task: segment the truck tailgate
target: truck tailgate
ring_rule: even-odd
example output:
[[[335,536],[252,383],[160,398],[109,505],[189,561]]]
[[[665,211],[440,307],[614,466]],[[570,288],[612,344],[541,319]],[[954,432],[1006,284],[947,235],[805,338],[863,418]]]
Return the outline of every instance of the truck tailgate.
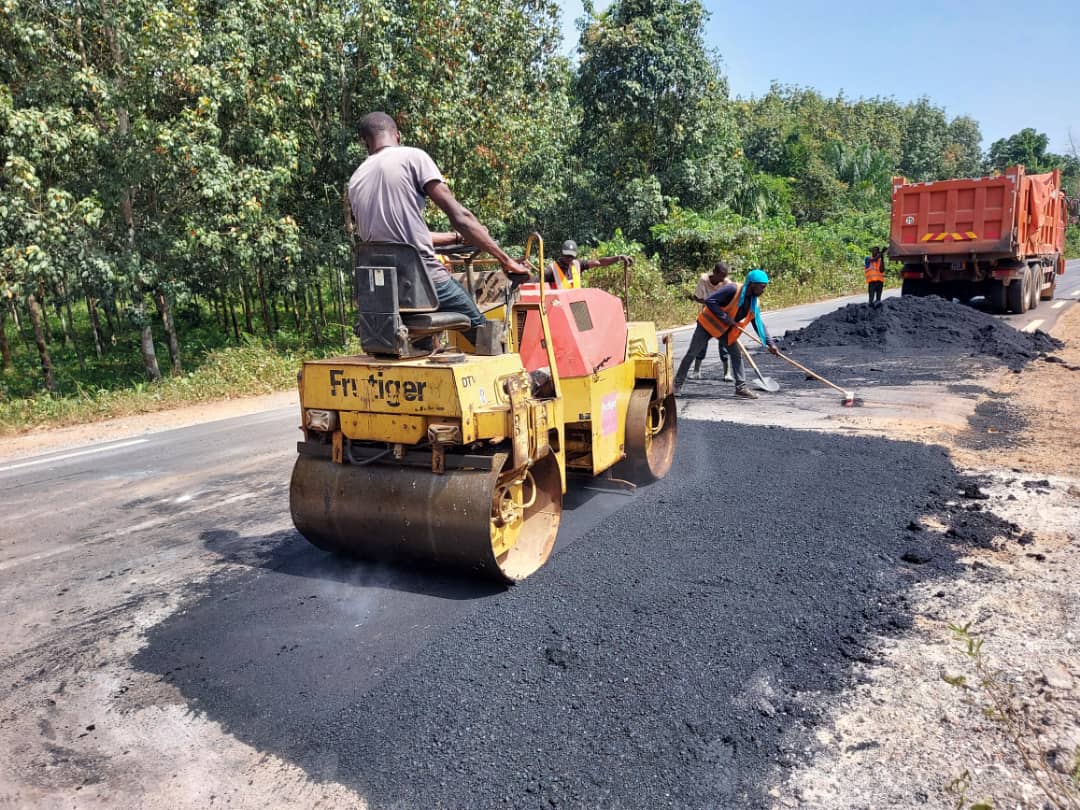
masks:
[[[1017,175],[1005,174],[1000,176],[969,179],[960,179],[904,185],[894,181],[892,214],[890,234],[890,255],[894,257],[922,255],[932,256],[954,254],[1011,254],[1015,252],[1014,237],[1015,208],[1017,197]]]

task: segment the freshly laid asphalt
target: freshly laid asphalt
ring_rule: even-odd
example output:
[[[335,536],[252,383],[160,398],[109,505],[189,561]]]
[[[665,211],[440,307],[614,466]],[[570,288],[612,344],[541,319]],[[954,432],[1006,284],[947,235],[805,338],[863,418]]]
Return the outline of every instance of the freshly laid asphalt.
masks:
[[[203,538],[209,547],[259,548],[257,562],[245,573],[220,573],[188,607],[152,629],[134,665],[174,683],[192,706],[242,740],[303,767],[313,779],[338,781],[355,789],[377,808],[599,807],[620,808],[766,806],[766,791],[806,750],[824,699],[852,683],[852,662],[874,660],[874,642],[909,625],[905,589],[925,578],[941,578],[945,590],[958,553],[910,526],[922,514],[937,513],[966,527],[953,542],[978,543],[1010,528],[944,504],[964,487],[940,447],[721,423],[683,422],[675,466],[667,479],[639,491],[625,506],[575,537],[560,536],[560,549],[542,571],[507,591],[437,576],[410,579],[410,588],[456,604],[457,615],[416,652],[396,643],[391,626],[375,648],[369,623],[381,620],[350,584],[400,587],[392,572],[324,555],[289,530],[269,537]],[[397,616],[392,627],[408,626],[409,617]]]

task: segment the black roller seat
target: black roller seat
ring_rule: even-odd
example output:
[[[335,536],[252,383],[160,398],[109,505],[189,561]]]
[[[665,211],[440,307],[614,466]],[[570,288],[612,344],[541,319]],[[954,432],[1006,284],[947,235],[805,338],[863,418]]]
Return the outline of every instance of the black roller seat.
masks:
[[[355,330],[365,353],[399,357],[412,357],[428,354],[430,349],[416,347],[413,343],[446,330],[467,331],[472,326],[469,317],[460,313],[438,311],[438,297],[419,253],[413,245],[398,243],[369,243],[359,243],[356,250],[355,280],[359,313],[359,318]]]
[[[467,331],[471,325],[471,321],[469,317],[461,313],[435,311],[437,312],[403,315],[402,319],[411,335],[424,336],[429,336],[445,330],[460,331]]]

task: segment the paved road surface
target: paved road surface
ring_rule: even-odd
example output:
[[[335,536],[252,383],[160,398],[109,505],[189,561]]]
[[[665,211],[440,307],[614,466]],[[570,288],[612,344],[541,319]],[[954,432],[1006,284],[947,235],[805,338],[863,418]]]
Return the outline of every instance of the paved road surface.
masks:
[[[4,528],[0,543],[0,616],[8,629],[0,641],[0,666],[13,673],[28,662],[43,673],[87,656],[91,642],[103,644],[121,630],[107,626],[101,614],[123,618],[127,630],[153,618],[132,619],[130,613],[150,602],[165,610],[216,568],[246,568],[260,584],[258,604],[244,603],[251,579],[236,591],[241,598],[229,608],[231,574],[209,580],[222,593],[201,607],[202,633],[219,624],[206,646],[220,652],[240,647],[253,662],[269,662],[311,632],[312,622],[349,643],[320,650],[320,661],[289,667],[258,666],[259,690],[253,690],[243,661],[213,675],[220,679],[216,694],[234,711],[245,713],[244,735],[253,741],[275,739],[295,720],[312,729],[333,721],[359,692],[378,687],[389,670],[414,656],[445,627],[498,592],[490,586],[419,573],[345,563],[311,548],[296,536],[288,517],[288,480],[298,435],[294,408],[284,409],[0,464]],[[636,497],[577,489],[568,495],[558,547],[564,551],[609,525],[624,510],[640,513]],[[180,632],[144,654],[143,668],[174,679],[169,663],[204,657],[199,635]],[[1043,303],[1035,313],[1009,318],[1020,326],[1041,318],[1045,329],[1080,295],[1080,262],[1073,261],[1059,286],[1059,301]],[[774,334],[796,328],[856,297],[766,313],[766,322]],[[318,689],[318,707],[302,701],[304,718],[292,717],[288,696],[298,689]],[[681,521],[662,497],[650,499],[651,516],[670,529]],[[33,695],[35,675],[27,671],[17,685]],[[681,356],[690,330],[677,332],[677,353]],[[265,706],[268,695],[281,695],[280,705]],[[207,694],[189,682],[186,693]]]
[[[296,411],[291,407],[95,446],[84,447],[0,464],[0,485],[7,528],[0,542],[0,576],[32,577],[43,564],[62,565],[91,546],[102,546],[118,560],[153,552],[160,544],[188,543],[194,538],[218,538],[251,522],[252,509],[266,517],[271,531],[291,531],[287,510],[287,485],[298,436]],[[430,589],[427,578],[417,587],[409,574],[388,574],[394,582],[379,588],[373,614],[384,610],[380,633],[407,615],[410,626],[404,636],[419,644],[431,627],[452,618],[460,598],[471,596],[475,588],[448,580],[445,599],[412,592]],[[627,496],[578,490],[568,496],[559,542],[568,545],[607,515],[627,504]],[[1072,260],[1058,284],[1058,298],[1023,316],[1004,316],[1019,329],[1039,319],[1041,328],[1049,330],[1065,308],[1080,298],[1080,260]],[[859,295],[765,313],[766,327],[775,334],[798,328],[843,305],[865,300]],[[676,358],[681,358],[693,329],[676,330]],[[412,627],[417,611],[426,612],[422,627]]]

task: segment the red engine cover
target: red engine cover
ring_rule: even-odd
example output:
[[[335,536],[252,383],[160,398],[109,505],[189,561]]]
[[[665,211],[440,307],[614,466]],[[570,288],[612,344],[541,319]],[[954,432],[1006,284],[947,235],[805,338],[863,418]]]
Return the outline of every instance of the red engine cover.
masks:
[[[582,377],[624,361],[626,352],[627,326],[620,299],[600,289],[587,289],[545,291],[545,300],[559,376],[567,378]],[[527,315],[519,352],[527,370],[532,371],[549,365],[546,349],[542,344],[542,335],[538,313],[530,311]],[[521,302],[534,303],[540,299],[536,283],[521,287]]]

